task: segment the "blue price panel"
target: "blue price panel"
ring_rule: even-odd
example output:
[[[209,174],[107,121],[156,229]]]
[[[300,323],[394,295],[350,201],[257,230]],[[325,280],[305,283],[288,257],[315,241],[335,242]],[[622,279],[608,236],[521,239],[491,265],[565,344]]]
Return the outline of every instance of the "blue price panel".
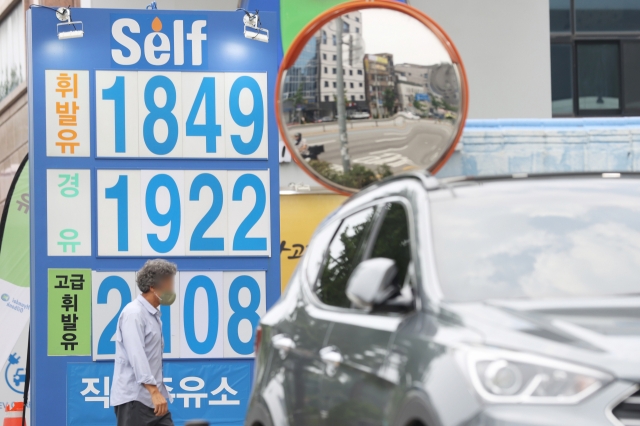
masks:
[[[178,296],[174,305],[161,307],[163,328],[165,358],[238,358],[254,356],[254,331],[266,309],[265,295],[266,289],[265,273],[260,271],[232,272],[210,271],[181,271],[176,278],[176,292]],[[139,294],[135,281],[135,272],[115,272],[93,271],[92,330],[94,360],[114,359],[115,353],[114,337],[119,316],[123,308]]]
[[[164,374],[164,383],[174,401],[168,405],[175,423],[179,425],[195,418],[208,419],[212,425],[221,424],[242,424],[250,394],[251,362],[240,360],[231,361],[173,361],[165,363]],[[115,417],[113,408],[109,406],[110,388],[113,375],[113,363],[69,363],[67,369],[66,392],[68,396],[67,415],[67,426],[111,426],[115,424]]]
[[[84,23],[85,37],[68,40],[57,39],[55,14],[47,8],[28,10],[30,98],[30,155],[32,263],[32,297],[33,423],[47,425],[113,425],[113,410],[106,407],[115,348],[114,335],[120,311],[139,294],[134,275],[148,258],[167,258],[178,265],[177,300],[171,307],[161,307],[165,348],[165,374],[176,400],[171,407],[179,426],[187,419],[205,418],[214,424],[242,424],[250,386],[255,325],[280,295],[279,250],[278,139],[273,102],[280,43],[277,13],[261,13],[262,25],[270,30],[269,44],[244,38],[242,27],[243,12],[73,9],[73,19]],[[92,312],[77,322],[91,322],[91,353],[47,356],[48,293],[40,290],[50,268],[78,268],[92,271]],[[56,248],[77,232],[76,251],[48,250],[53,236]]]

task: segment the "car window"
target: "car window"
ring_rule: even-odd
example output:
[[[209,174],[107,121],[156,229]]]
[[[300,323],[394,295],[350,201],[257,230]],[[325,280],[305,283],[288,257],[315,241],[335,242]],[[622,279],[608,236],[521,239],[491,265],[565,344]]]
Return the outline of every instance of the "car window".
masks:
[[[306,253],[307,258],[306,263],[306,272],[308,283],[315,283],[318,278],[319,271],[323,263],[325,254],[327,251],[327,247],[335,233],[340,221],[335,221],[323,227],[313,238]]]
[[[382,257],[391,259],[395,261],[398,271],[394,283],[400,288],[404,284],[408,268],[411,261],[411,251],[409,231],[407,214],[403,205],[399,203],[387,203],[383,208],[383,218],[370,254],[370,258]]]
[[[491,299],[547,299],[622,296],[639,293],[638,266],[640,262],[640,187],[635,179],[568,178],[562,179],[538,179],[495,182],[443,191],[430,191],[431,221],[437,270],[445,300],[459,302],[473,302]]]
[[[350,302],[346,295],[346,285],[353,270],[361,260],[361,246],[367,235],[374,217],[375,210],[373,207],[361,211],[343,220],[338,230],[330,243],[324,265],[318,283],[315,288],[316,295],[324,304],[340,307],[350,307]]]

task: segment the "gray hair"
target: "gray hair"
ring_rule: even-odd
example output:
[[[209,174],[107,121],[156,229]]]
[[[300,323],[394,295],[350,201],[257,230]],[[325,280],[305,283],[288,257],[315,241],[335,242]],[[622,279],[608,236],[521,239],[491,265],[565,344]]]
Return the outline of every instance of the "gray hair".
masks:
[[[163,279],[175,275],[177,271],[177,267],[174,263],[161,259],[155,259],[153,260],[148,260],[137,274],[136,280],[138,287],[142,293],[147,293],[152,287],[156,287]]]

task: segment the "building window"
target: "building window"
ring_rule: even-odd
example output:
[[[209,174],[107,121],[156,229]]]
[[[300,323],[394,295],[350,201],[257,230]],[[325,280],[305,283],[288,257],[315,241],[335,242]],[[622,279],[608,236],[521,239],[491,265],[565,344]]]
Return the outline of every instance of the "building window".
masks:
[[[329,82],[328,81],[324,81],[324,87],[329,87]]]
[[[360,33],[360,28],[359,27],[355,27],[355,31],[356,33]]]
[[[640,39],[640,1],[634,0],[550,0],[550,23],[552,95],[552,116],[623,116],[640,115]]]
[[[355,21],[358,22],[360,22],[360,18],[359,17],[355,17]]]
[[[550,0],[550,28],[552,32],[567,32],[571,31],[571,13],[570,6],[571,0]]]
[[[360,95],[360,98],[361,100],[364,99],[364,95]]]
[[[324,99],[325,102],[329,102],[329,96],[325,96]]]
[[[640,2],[636,0],[574,0],[575,14],[575,23],[577,32],[617,32],[640,31]]]
[[[349,75],[352,76],[353,74],[353,70],[349,70]]]
[[[363,83],[361,81],[359,84],[359,87],[363,87]]]
[[[355,101],[356,99],[355,100],[355,95],[351,95],[351,101]]]
[[[343,21],[343,31],[344,33],[348,33],[350,29],[350,28],[349,24]]]
[[[323,53],[322,56],[323,60],[326,60],[327,58],[326,54]]]
[[[323,30],[322,33],[322,44],[327,44],[327,36],[326,31]]]
[[[572,52],[571,44],[551,44],[551,66],[552,100],[552,112],[554,116],[569,116],[573,114],[573,93]]]
[[[337,84],[334,80],[333,84],[333,88],[336,88],[337,86]]]
[[[363,73],[361,69],[359,69],[358,71],[357,69],[357,74],[360,75],[364,74]]]
[[[350,88],[354,88],[354,85],[352,81],[350,84]]]
[[[22,2],[18,2],[0,23],[0,101],[6,97],[21,83],[25,80],[26,73],[25,66],[25,44],[24,11]]]
[[[333,46],[336,46],[337,45],[336,40],[336,36],[334,33],[332,36],[332,40]]]
[[[332,71],[333,74],[336,74],[337,72],[336,68],[333,68]]]
[[[636,76],[640,67],[640,42],[637,41],[633,42],[627,42],[622,45],[623,48],[622,53],[623,58],[622,65],[622,73],[625,77],[625,81],[623,94],[625,105],[627,115],[640,115],[640,78],[631,78],[627,76]]]
[[[579,112],[591,110],[618,110],[620,106],[620,71],[619,67],[620,55],[618,43],[595,43],[587,42],[577,44],[578,90],[578,104]]]
[[[328,72],[328,68],[326,67],[324,67],[324,73],[327,74]]]
[[[335,61],[336,59],[337,61],[337,55],[333,55],[332,59]]]

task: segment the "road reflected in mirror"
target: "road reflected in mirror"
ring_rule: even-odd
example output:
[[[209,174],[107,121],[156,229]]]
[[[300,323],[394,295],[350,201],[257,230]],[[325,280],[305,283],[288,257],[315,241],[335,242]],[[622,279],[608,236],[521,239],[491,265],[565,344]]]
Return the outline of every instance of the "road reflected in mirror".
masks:
[[[433,170],[441,165],[456,140],[462,126],[463,88],[460,70],[440,38],[418,19],[398,11],[375,7],[347,13],[326,23],[306,43],[291,67],[286,70],[279,95],[279,116],[291,154],[313,175],[331,187],[343,192],[354,192],[370,183],[391,175],[416,169]]]

